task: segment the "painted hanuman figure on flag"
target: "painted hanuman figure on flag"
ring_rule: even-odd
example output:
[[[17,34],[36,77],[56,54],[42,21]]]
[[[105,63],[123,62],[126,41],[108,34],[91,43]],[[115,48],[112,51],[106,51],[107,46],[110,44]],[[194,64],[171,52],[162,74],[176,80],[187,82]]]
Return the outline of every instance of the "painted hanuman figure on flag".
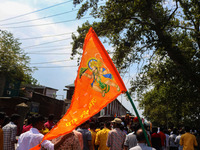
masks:
[[[87,67],[82,67],[79,74],[79,78],[84,75],[85,76],[91,79],[93,79],[91,85],[92,88],[96,91],[102,93],[103,98],[107,92],[108,93],[110,89],[110,86],[116,87],[116,90],[119,91],[120,91],[120,89],[118,85],[113,81],[113,76],[106,67],[107,66],[104,66],[102,61],[103,61],[101,57],[97,58],[97,56],[100,54],[98,53],[97,53],[95,58],[91,58],[88,60]],[[87,71],[88,69],[90,73],[87,73]]]

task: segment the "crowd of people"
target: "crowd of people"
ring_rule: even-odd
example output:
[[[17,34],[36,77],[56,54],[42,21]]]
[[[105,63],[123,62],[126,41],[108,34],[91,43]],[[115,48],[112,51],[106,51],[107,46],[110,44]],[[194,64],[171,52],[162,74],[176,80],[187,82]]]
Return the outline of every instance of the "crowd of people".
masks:
[[[200,141],[199,130],[192,130],[187,126],[178,129],[174,127],[175,128],[170,129],[166,129],[162,127],[156,127],[144,126],[145,130],[142,129],[138,121],[134,122],[129,117],[121,119],[116,117],[113,121],[103,121],[102,122],[91,120],[86,121],[70,133],[63,135],[51,140],[46,140],[42,141],[43,137],[47,133],[53,128],[56,123],[54,119],[54,115],[50,115],[46,121],[43,115],[37,114],[29,116],[25,119],[22,131],[20,133],[19,124],[20,116],[16,114],[11,115],[10,120],[4,112],[0,112],[0,150],[28,150],[41,143],[41,149],[54,150],[121,150],[200,150]],[[146,141],[147,137],[149,142]]]

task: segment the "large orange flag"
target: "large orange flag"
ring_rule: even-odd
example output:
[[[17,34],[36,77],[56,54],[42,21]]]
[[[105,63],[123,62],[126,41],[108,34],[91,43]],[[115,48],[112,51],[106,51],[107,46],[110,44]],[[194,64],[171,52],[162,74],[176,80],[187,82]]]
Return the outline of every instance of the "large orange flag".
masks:
[[[116,99],[120,94],[127,91],[125,86],[117,70],[107,52],[92,28],[90,28],[85,38],[83,49],[83,53],[81,62],[78,70],[78,74],[75,81],[75,89],[74,93],[69,110],[67,112],[54,128],[52,128],[50,132],[44,136],[43,140],[49,140],[70,132],[78,126],[87,120],[91,117],[96,114],[108,104],[112,101]],[[39,146],[32,149],[38,149]]]

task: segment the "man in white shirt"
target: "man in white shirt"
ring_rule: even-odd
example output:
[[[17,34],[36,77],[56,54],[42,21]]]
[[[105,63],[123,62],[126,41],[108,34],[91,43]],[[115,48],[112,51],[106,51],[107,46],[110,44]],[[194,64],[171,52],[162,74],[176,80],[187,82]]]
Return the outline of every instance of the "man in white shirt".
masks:
[[[180,142],[181,135],[185,133],[184,132],[182,129],[180,132],[179,130],[179,134],[175,139],[175,143],[178,144],[178,150],[183,150],[183,146],[182,146],[179,144]]]
[[[157,149],[147,146],[146,141],[146,139],[142,129],[139,129],[136,133],[136,137],[138,142],[137,146],[134,147],[129,150],[155,150]]]
[[[33,116],[32,121],[32,125],[33,127],[28,131],[20,135],[18,140],[17,149],[18,150],[27,150],[32,148],[38,145],[42,140],[44,136],[44,135],[39,132],[43,127],[44,121],[44,117],[38,114],[37,114]],[[54,144],[50,141],[46,140],[44,140],[41,144],[42,147],[48,150],[53,150],[57,147],[63,142],[65,138],[62,138],[58,143]]]
[[[137,141],[135,133],[134,135],[135,130],[135,126],[133,125],[132,124],[131,129],[133,132],[132,132],[127,135],[126,134],[126,138],[124,144],[124,149],[127,150],[128,150],[133,147],[137,145]]]

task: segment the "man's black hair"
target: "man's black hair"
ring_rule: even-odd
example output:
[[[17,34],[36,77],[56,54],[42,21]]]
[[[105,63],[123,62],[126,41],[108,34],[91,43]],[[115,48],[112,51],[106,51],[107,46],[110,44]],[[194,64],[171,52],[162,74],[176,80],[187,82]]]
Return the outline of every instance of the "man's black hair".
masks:
[[[106,128],[110,128],[111,122],[110,121],[106,121],[105,124]]]
[[[43,116],[39,114],[34,114],[32,117],[32,124],[34,127],[37,123],[45,120]]]
[[[178,133],[178,129],[176,128],[173,129],[173,134],[177,134]]]
[[[13,122],[19,119],[20,119],[20,115],[18,114],[12,114],[11,117],[11,121]]]
[[[90,122],[90,129],[95,129],[96,127],[95,123],[94,122]]]
[[[184,128],[186,132],[190,132],[190,127],[189,126],[185,126],[185,128]]]
[[[153,133],[157,133],[158,132],[158,128],[154,126],[153,128],[152,126],[152,131]]]
[[[49,122],[50,121],[54,120],[55,115],[54,114],[50,114],[48,118]]]
[[[30,125],[28,124],[32,124],[32,116],[28,116],[27,120],[28,120],[27,124]]]
[[[82,123],[80,127],[83,128],[87,125],[89,124],[89,120],[85,121],[83,124]]]
[[[0,120],[4,120],[6,114],[4,113],[6,112],[0,112]]]
[[[160,131],[162,131],[163,132],[165,128],[162,126],[160,127]]]
[[[146,141],[145,135],[144,134],[142,129],[140,130],[143,132],[139,132],[139,134],[137,130],[136,135],[136,137],[138,141]]]

